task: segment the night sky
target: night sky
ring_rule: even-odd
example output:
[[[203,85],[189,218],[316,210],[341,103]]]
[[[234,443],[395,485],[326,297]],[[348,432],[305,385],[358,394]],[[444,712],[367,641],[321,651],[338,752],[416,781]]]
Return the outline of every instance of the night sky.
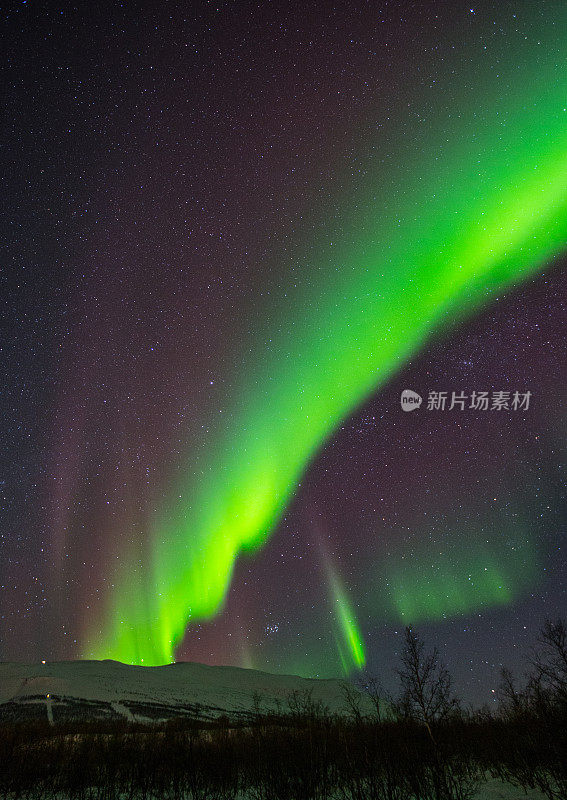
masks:
[[[442,652],[462,697],[476,704],[493,701],[502,664],[521,673],[545,617],[567,616],[565,437],[567,426],[567,257],[567,8],[564,2],[389,2],[319,3],[177,2],[62,5],[29,1],[3,7],[7,95],[2,143],[2,465],[0,660],[107,658],[148,665],[190,660],[322,677],[373,673],[390,688],[405,625],[411,624]],[[420,393],[422,406],[407,414],[399,401],[405,388]],[[445,409],[429,408],[430,392],[447,392]],[[489,408],[473,405],[485,391]]]

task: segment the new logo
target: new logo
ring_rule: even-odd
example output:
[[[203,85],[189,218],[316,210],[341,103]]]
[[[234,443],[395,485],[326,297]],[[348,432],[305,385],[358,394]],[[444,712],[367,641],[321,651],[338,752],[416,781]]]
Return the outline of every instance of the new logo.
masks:
[[[412,411],[420,407],[422,401],[422,397],[414,391],[408,389],[402,390],[401,399],[401,406],[404,411]]]

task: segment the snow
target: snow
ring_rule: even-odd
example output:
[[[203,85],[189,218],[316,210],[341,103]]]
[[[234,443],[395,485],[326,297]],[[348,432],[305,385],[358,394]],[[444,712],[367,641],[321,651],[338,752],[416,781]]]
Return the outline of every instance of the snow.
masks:
[[[341,679],[321,680],[274,674],[235,667],[211,666],[189,662],[183,662],[157,667],[135,666],[109,661],[69,661],[40,664],[0,663],[0,703],[11,701],[24,701],[29,698],[48,695],[110,703],[158,703],[170,706],[199,706],[216,711],[215,715],[254,711],[254,694],[260,694],[262,709],[273,709],[277,697],[285,708],[287,699],[292,692],[312,692],[313,701],[321,701],[333,712],[345,710]]]
[[[287,698],[294,692],[310,692],[314,701],[321,701],[332,712],[347,712],[342,689],[343,680],[335,679],[323,680],[281,675],[233,667],[215,667],[189,662],[185,662],[157,667],[132,666],[109,660],[105,661],[70,661],[34,664],[14,663],[0,663],[0,705],[8,702],[45,704],[48,719],[51,724],[57,723],[57,703],[60,698],[108,703],[113,711],[129,720],[151,721],[143,715],[143,705],[158,704],[176,709],[201,707],[205,716],[236,715],[255,711],[254,695],[259,693],[261,709],[275,709],[275,699],[279,698],[285,710]],[[544,795],[536,791],[526,792],[495,779],[485,782],[474,800],[544,800]],[[140,704],[139,714],[128,707],[129,703]]]
[[[481,788],[475,797],[475,800],[545,800],[545,796],[541,793],[535,790],[531,790],[526,793],[520,789],[496,779],[493,779],[486,782]]]

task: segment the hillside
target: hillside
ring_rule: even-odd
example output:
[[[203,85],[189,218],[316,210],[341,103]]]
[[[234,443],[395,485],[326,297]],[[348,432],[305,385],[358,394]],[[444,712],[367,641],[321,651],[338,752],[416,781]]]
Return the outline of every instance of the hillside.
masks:
[[[263,710],[273,709],[278,701],[285,707],[293,692],[310,693],[314,701],[320,701],[332,711],[345,710],[340,679],[321,680],[273,674],[247,669],[183,662],[157,667],[134,666],[107,660],[102,661],[69,661],[40,664],[0,663],[0,721],[46,718],[56,723],[64,720],[114,718],[122,716],[132,721],[154,721],[186,716],[213,719],[223,714],[232,719],[244,718],[254,711],[254,698],[260,696],[260,705]]]

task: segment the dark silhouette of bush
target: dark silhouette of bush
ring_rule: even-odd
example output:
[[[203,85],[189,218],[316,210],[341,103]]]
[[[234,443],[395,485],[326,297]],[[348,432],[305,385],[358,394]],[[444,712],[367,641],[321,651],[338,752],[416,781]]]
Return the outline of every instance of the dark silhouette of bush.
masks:
[[[142,724],[121,719],[67,720],[52,727],[45,721],[7,722],[0,727],[0,797],[9,800],[44,800],[58,796],[76,800],[229,800],[244,796],[257,800],[468,800],[484,776],[492,775],[527,790],[539,790],[550,800],[565,800],[567,793],[566,635],[563,622],[545,623],[524,687],[518,688],[511,673],[503,673],[499,709],[465,713],[452,693],[450,677],[435,651],[429,652],[411,629],[406,632],[406,645],[400,670],[400,694],[388,699],[375,681],[365,681],[374,693],[373,713],[363,711],[359,695],[347,685],[344,691],[346,714],[333,714],[307,692],[293,694],[269,708],[265,698],[256,697],[254,714],[234,721],[225,716],[216,720],[184,717],[164,723]]]

